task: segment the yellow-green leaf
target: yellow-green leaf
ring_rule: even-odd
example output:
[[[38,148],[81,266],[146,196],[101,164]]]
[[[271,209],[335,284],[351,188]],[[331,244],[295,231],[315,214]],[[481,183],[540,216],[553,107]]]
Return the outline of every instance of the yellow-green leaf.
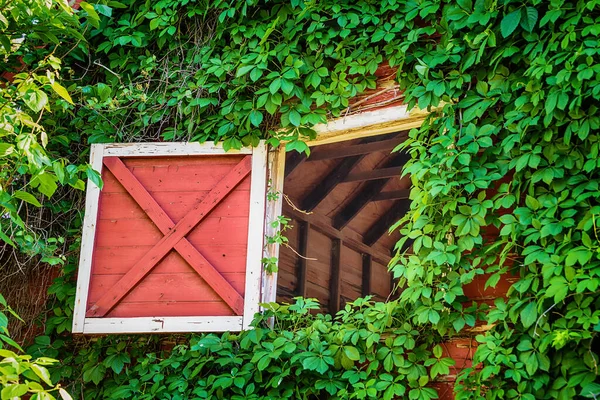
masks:
[[[51,85],[52,89],[60,96],[71,104],[74,104],[68,92],[62,85],[55,81]]]
[[[37,207],[41,207],[41,205],[37,199],[32,195],[29,193],[22,191],[16,191],[13,193],[13,197],[19,199],[36,206]]]

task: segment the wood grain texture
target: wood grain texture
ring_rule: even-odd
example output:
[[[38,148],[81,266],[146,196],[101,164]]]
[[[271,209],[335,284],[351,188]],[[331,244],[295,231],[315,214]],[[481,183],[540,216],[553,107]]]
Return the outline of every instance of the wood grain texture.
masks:
[[[83,333],[85,326],[85,318],[87,301],[91,276],[94,245],[96,236],[96,228],[100,193],[100,189],[88,178],[86,193],[85,216],[84,214],[82,241],[78,271],[77,281],[76,298],[74,309],[72,333]],[[91,145],[90,160],[90,164],[94,170],[100,173],[102,172],[102,162],[104,151],[104,145],[98,144]]]
[[[163,235],[167,235],[175,226],[174,221],[166,214],[162,208],[119,158],[115,157],[105,157],[104,163],[137,203],[160,230]],[[243,298],[240,293],[233,288],[204,256],[198,252],[194,246],[184,237],[173,247],[187,262],[208,284],[239,316],[243,311]]]
[[[96,302],[88,310],[88,315],[99,317],[106,315],[135,285],[142,280],[159,261],[172,249],[205,217],[212,211],[221,200],[228,194],[251,172],[251,157],[247,156],[241,161],[212,189],[208,195],[182,218],[178,223],[171,227],[168,231],[149,252],[144,255],[129,271]],[[196,256],[200,253],[191,252],[193,248],[189,242],[185,247],[184,251],[189,258],[197,257],[192,262],[202,261]],[[149,213],[154,214],[159,212],[154,205],[144,204],[150,209]],[[168,216],[162,215],[162,222],[167,223]]]
[[[254,319],[254,315],[260,311],[262,268],[262,259],[264,247],[264,233],[267,181],[267,147],[265,142],[261,142],[253,151],[251,168],[252,172],[251,178],[250,211],[247,230],[248,244],[248,251],[246,265],[245,299],[244,303],[243,320],[242,329],[246,330],[251,328],[251,323]]]

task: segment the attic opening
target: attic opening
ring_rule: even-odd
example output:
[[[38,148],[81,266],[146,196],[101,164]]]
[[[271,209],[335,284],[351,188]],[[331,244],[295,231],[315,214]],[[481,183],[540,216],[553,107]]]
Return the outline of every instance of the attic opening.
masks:
[[[409,210],[410,177],[400,178],[402,168],[410,156],[405,153],[391,151],[406,138],[407,132],[403,131],[312,147],[310,157],[294,152],[286,154],[283,192],[289,201],[283,201],[283,215],[291,219],[292,228],[285,232],[290,244],[280,249],[277,295],[277,302],[289,302],[296,296],[316,298],[321,302],[322,311],[334,314],[344,307],[346,303],[367,295],[372,295],[375,300],[383,301],[393,295],[393,278],[387,268],[396,243],[400,237],[398,231],[388,234],[389,228]]]

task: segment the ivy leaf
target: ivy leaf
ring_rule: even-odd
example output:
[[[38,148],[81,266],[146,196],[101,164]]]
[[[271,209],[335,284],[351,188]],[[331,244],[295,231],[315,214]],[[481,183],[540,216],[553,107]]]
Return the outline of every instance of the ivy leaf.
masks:
[[[355,347],[351,346],[345,346],[344,349],[344,353],[348,358],[349,359],[353,361],[358,361],[360,358],[360,354],[358,350]]]
[[[106,5],[100,4],[95,4],[94,6],[96,11],[101,14],[106,16],[110,18],[112,15],[112,8]]]
[[[509,14],[505,15],[501,22],[501,35],[505,38],[512,34],[518,26],[521,19],[521,10],[515,10]]]
[[[35,112],[40,112],[48,102],[47,94],[37,88],[26,95],[23,99],[26,105]]]
[[[252,110],[249,115],[250,122],[256,127],[259,127],[263,120],[263,115],[260,111],[256,110]]]
[[[13,247],[16,247],[15,243],[11,240],[9,236],[7,236],[4,232],[0,231],[0,239],[7,243]]]
[[[581,392],[581,396],[589,398],[597,398],[600,393],[600,384],[593,382],[592,382],[583,387],[582,391]]]
[[[236,77],[238,77],[242,76],[246,74],[250,71],[254,69],[256,67],[253,65],[244,65],[246,66],[241,66],[238,70],[236,74]]]
[[[521,318],[521,322],[522,322],[525,328],[527,328],[534,324],[537,318],[537,303],[534,301],[532,301],[522,310],[520,314]]]
[[[40,366],[36,364],[31,364],[31,368],[36,375],[42,379],[42,381],[51,386],[52,386],[52,384],[49,371],[44,367]]]
[[[98,29],[99,27],[99,21],[100,17],[99,16],[92,5],[86,2],[82,2],[81,1],[80,6],[87,14],[89,23],[94,27]]]
[[[98,188],[102,189],[103,187],[103,182],[101,177],[99,173],[92,168],[89,164],[86,168],[86,174],[89,180],[90,179]]]
[[[37,187],[37,190],[49,198],[53,195],[57,188],[56,182],[57,178],[54,175],[46,173],[42,173],[34,178],[31,182],[32,187]]]
[[[14,145],[6,143],[0,143],[0,157],[4,157],[10,155],[14,150]]]
[[[55,81],[55,82],[51,83],[51,86],[54,91],[60,96],[71,104],[74,104],[73,101],[68,92],[62,85]]]
[[[71,396],[65,389],[61,388],[59,388],[59,393],[60,395],[63,400],[73,400]]]
[[[521,27],[528,32],[532,32],[538,19],[538,12],[536,8],[532,7],[527,7],[522,9],[522,15],[520,23]]]
[[[41,205],[37,199],[32,195],[29,193],[22,191],[18,191],[13,192],[13,197],[24,201],[33,205],[37,207],[41,207]]]
[[[291,110],[289,114],[289,120],[291,124],[295,126],[299,126],[301,122],[301,115],[295,110]]]

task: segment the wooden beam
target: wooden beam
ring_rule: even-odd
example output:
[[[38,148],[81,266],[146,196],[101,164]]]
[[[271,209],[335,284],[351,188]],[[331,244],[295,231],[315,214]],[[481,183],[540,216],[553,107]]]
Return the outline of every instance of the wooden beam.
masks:
[[[410,190],[408,189],[404,189],[400,190],[396,190],[392,191],[381,192],[373,197],[373,201],[392,200],[404,199],[408,199],[409,198]]]
[[[385,151],[389,153],[397,146],[405,140],[407,136],[406,131],[401,133],[392,133],[392,138],[371,143],[363,144],[358,144],[327,149],[317,148],[313,150],[307,161],[311,162],[316,161],[340,158],[344,158],[350,156],[368,154],[374,152]]]
[[[377,169],[357,172],[348,175],[344,180],[344,182],[349,182],[364,181],[382,179],[393,178],[395,177],[400,178],[401,173],[403,167],[399,166],[400,167],[394,167]]]
[[[274,236],[279,229],[277,226],[273,226],[272,221],[282,214],[284,174],[286,153],[283,145],[276,148],[271,148],[268,153],[267,159],[268,173],[267,177],[269,184],[269,191],[279,193],[276,199],[270,199],[267,203],[264,222],[265,236]],[[268,272],[266,268],[262,268],[262,303],[276,302],[277,294],[277,286],[278,272]],[[279,259],[280,243],[266,243],[264,246],[264,258],[275,258]],[[272,328],[274,320],[270,318],[269,323]]]
[[[305,196],[301,203],[301,208],[304,210],[309,212],[316,208],[335,187],[340,183],[350,174],[352,169],[365,157],[365,153],[357,155],[346,157],[333,168],[318,186]],[[362,145],[381,141],[381,137],[370,137],[362,140],[360,143]]]
[[[336,186],[344,180],[351,171],[362,159],[365,155],[358,155],[345,158],[338,165],[333,168],[321,183],[317,186],[302,200],[301,207],[304,210],[309,212],[315,209]]]
[[[342,241],[338,237],[332,240],[330,270],[330,291],[329,310],[331,314],[335,315],[340,310],[341,294],[341,255]]]
[[[380,193],[383,188],[390,179],[379,179],[381,180],[370,181],[363,185],[361,189],[354,196],[333,218],[333,227],[340,230],[344,228],[376,195]],[[396,154],[384,162],[383,168],[402,166],[410,158],[410,154],[404,152]]]
[[[307,159],[306,153],[300,153],[295,151],[290,153],[286,156],[285,169],[285,178],[289,175],[300,165]]]
[[[372,260],[372,256],[369,254],[363,254],[362,257],[362,295],[363,297],[371,294],[371,282]]]
[[[307,221],[299,221],[298,227],[299,231],[298,236],[298,252],[299,256],[296,268],[297,272],[296,296],[306,297],[307,269],[307,254],[310,225]]]
[[[371,246],[375,243],[388,231],[390,226],[391,226],[406,214],[410,207],[411,202],[408,200],[402,200],[394,203],[391,208],[372,225],[363,236],[364,243],[369,246]]]
[[[433,110],[418,110],[416,107],[408,113],[407,105],[403,105],[398,106],[388,107],[372,111],[345,116],[328,122],[324,124],[318,124],[312,128],[317,132],[317,137],[306,144],[313,146],[333,143],[383,134],[408,130],[415,128],[420,127],[427,117]]]
[[[306,214],[300,211],[294,209],[285,203],[283,212],[286,216],[291,217],[298,221],[305,221],[309,223],[312,229],[316,230],[330,238],[338,238],[343,240],[345,246],[357,252],[370,254],[373,260],[387,266],[391,260],[391,256],[389,254],[378,251],[360,241],[350,237],[346,234],[334,228],[330,225],[323,222],[323,218],[317,215],[311,214]]]

